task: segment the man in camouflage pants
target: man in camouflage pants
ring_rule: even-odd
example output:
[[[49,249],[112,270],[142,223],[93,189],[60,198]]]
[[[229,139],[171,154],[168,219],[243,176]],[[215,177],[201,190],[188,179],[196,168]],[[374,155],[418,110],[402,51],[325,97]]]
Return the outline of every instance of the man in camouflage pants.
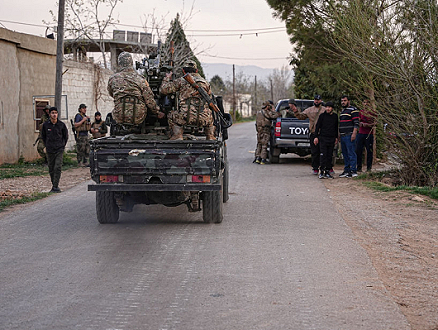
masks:
[[[90,131],[91,127],[90,117],[86,115],[87,108],[85,104],[80,104],[78,111],[75,117],[74,124],[77,132],[77,142],[76,144],[78,165],[89,166],[88,164],[90,149],[89,139],[88,132]]]
[[[266,164],[267,152],[267,147],[269,142],[270,136],[271,124],[271,120],[281,116],[281,112],[276,112],[273,107],[273,101],[269,100],[262,104],[262,109],[257,112],[256,117],[257,143],[257,147],[255,153],[255,158],[253,162],[262,165]]]
[[[40,119],[39,130],[39,138],[37,146],[37,150],[39,154],[43,159],[43,164],[47,164],[47,157],[46,155],[44,142],[41,135],[42,129],[43,124],[50,119],[49,113],[50,105],[46,105],[44,109],[44,113],[42,115]]]
[[[163,118],[165,113],[159,112],[160,108],[155,102],[153,93],[146,79],[135,71],[133,65],[133,60],[131,54],[127,52],[122,52],[118,58],[119,72],[112,75],[109,79],[107,89],[110,96],[114,98],[114,109],[112,112],[112,117],[118,124],[133,125],[139,125],[144,121],[147,115],[148,108],[153,115],[158,115],[158,118]]]
[[[182,77],[171,82],[172,73],[168,73],[163,80],[160,90],[161,94],[166,95],[178,92],[180,109],[173,110],[168,116],[168,120],[172,135],[170,140],[183,140],[183,127],[186,125],[193,125],[199,127],[203,127],[207,140],[216,140],[214,133],[215,129],[213,122],[213,116],[208,104],[199,93],[198,90],[193,87]],[[183,67],[183,74],[189,73],[192,77],[194,81],[211,96],[211,91],[210,84],[198,73],[196,61],[188,60]]]

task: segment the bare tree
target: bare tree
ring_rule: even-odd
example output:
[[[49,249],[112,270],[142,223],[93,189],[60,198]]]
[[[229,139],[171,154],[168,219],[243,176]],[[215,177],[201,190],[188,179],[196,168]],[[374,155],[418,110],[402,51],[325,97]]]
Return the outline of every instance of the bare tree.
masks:
[[[65,36],[75,40],[75,43],[79,48],[84,40],[94,43],[99,49],[102,56],[104,67],[108,69],[108,63],[106,54],[104,40],[111,38],[108,35],[108,29],[119,22],[113,17],[115,8],[120,3],[124,0],[66,0],[65,27]],[[56,17],[52,11],[50,11],[53,21],[56,21]]]
[[[352,0],[334,15],[335,21],[335,31],[339,37],[333,40],[340,55],[361,66],[363,71],[354,90],[363,97],[371,99],[381,119],[393,133],[390,141],[393,147],[392,152],[402,164],[400,171],[401,182],[406,184],[435,186],[438,182],[438,161],[436,157],[438,150],[438,113],[437,109],[438,99],[437,78],[438,30],[438,5],[435,1],[419,0],[390,1],[382,0],[372,0],[366,1]]]

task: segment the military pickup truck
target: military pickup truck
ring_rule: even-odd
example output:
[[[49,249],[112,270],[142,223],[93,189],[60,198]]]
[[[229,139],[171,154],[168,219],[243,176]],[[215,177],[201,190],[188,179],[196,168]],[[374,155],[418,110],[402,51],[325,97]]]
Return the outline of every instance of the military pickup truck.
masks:
[[[229,199],[228,188],[229,179],[226,141],[228,137],[227,128],[217,116],[226,117],[231,125],[231,117],[223,111],[221,97],[212,98],[222,114],[215,113],[216,140],[206,140],[202,130],[196,127],[185,127],[184,140],[169,140],[169,130],[167,120],[150,117],[141,125],[141,131],[132,133],[120,129],[114,121],[109,120],[111,136],[92,140],[90,144],[90,168],[91,178],[95,183],[88,186],[88,191],[96,191],[96,213],[100,224],[118,223],[120,212],[131,212],[136,204],[159,204],[171,207],[186,204],[189,212],[203,211],[203,221],[209,223],[220,223],[223,219],[223,204]],[[178,105],[174,94],[169,97],[160,96],[158,90],[162,80],[169,69],[159,63],[155,57],[145,61],[145,74],[161,110],[166,113]]]
[[[282,113],[282,116],[272,121],[271,136],[269,146],[269,157],[271,163],[278,163],[280,158],[280,154],[294,153],[302,157],[310,154],[309,123],[309,119],[303,120],[297,119],[294,115],[287,112],[288,107],[288,99],[281,99],[276,105],[275,111]],[[296,99],[297,108],[302,111],[313,105],[313,100]]]

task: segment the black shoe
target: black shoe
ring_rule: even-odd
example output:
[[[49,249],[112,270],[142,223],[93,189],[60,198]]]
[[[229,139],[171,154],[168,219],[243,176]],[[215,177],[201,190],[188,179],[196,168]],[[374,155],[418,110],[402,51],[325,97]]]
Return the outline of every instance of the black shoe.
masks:
[[[52,187],[51,191],[49,192],[56,193],[60,193],[61,191],[62,190],[58,187]]]
[[[346,171],[344,171],[338,176],[342,178],[344,177],[348,177],[348,176],[350,173]]]
[[[324,175],[325,178],[330,179],[334,179],[334,177],[329,173],[331,172],[326,172]]]
[[[260,165],[265,165],[267,162],[267,160],[265,159],[263,159],[260,161]]]
[[[319,175],[319,179],[323,179],[326,178],[324,174],[321,172]]]
[[[358,176],[357,172],[354,172],[354,171],[350,173],[351,177],[357,177]]]
[[[256,164],[260,164],[261,160],[260,156],[259,158],[258,156],[257,159],[255,161]]]

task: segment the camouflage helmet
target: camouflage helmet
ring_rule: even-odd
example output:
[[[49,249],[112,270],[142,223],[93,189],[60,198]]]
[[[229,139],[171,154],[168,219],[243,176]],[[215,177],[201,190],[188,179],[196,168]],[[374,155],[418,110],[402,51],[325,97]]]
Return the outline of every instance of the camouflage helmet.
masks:
[[[120,68],[133,67],[133,60],[131,54],[127,52],[122,52],[118,57],[118,64]]]
[[[184,63],[183,67],[189,67],[193,68],[197,70],[197,65],[195,61],[191,60],[188,60]]]

